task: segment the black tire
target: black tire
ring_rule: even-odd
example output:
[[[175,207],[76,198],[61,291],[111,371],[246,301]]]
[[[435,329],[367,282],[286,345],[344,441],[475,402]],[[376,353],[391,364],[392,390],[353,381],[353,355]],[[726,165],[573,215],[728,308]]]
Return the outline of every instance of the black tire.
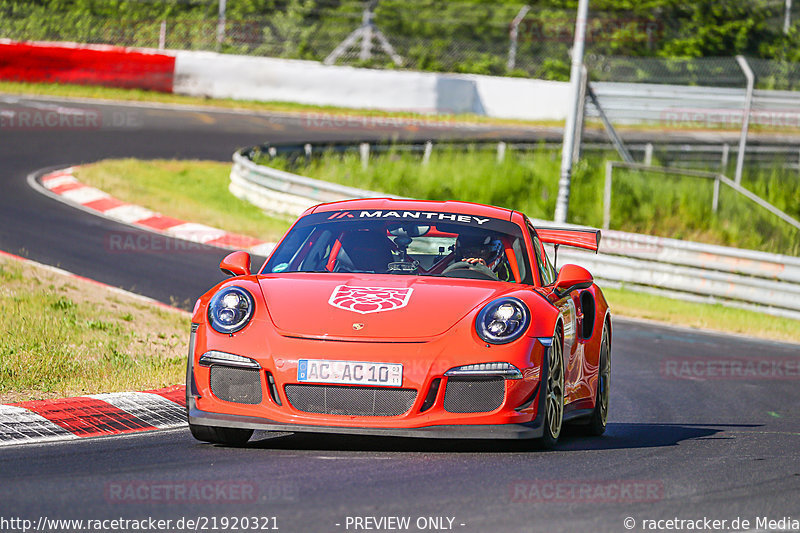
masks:
[[[537,442],[539,447],[543,449],[553,449],[557,443],[563,427],[564,395],[564,386],[565,378],[564,369],[563,346],[560,332],[554,336],[552,346],[547,350],[548,362],[547,379],[545,383],[546,389],[544,399],[543,435]]]
[[[207,426],[189,424],[190,430],[194,438],[200,441],[218,444],[231,445],[241,445],[247,442],[255,430],[247,429]]]
[[[586,434],[592,436],[600,436],[605,432],[606,428],[610,390],[611,356],[608,329],[605,325],[602,334],[598,375],[597,393],[596,395],[595,406],[588,420],[588,424],[583,429]]]

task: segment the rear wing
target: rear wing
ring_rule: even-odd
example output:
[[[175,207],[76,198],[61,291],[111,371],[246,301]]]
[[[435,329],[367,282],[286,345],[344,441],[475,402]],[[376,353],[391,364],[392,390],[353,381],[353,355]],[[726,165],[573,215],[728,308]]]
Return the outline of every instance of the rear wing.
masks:
[[[538,228],[537,226],[536,231],[541,241],[547,243],[555,245],[564,245],[591,250],[595,252],[598,251],[601,238],[601,231],[593,229],[553,228]]]

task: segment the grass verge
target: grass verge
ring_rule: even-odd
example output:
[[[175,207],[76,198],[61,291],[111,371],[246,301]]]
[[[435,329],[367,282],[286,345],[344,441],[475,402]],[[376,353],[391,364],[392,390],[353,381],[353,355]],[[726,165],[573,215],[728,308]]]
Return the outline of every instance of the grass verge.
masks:
[[[185,375],[185,354],[188,337],[189,319],[185,313],[158,307],[96,285],[7,257],[0,258],[0,403],[118,391],[143,390],[181,383]]]
[[[603,292],[610,305],[613,315],[645,319],[687,327],[732,333],[773,340],[800,343],[800,321],[737,308],[726,307],[719,304],[696,303],[668,298],[662,296],[637,292],[622,288],[603,288]]]
[[[560,171],[560,151],[542,146],[531,151],[508,151],[501,163],[497,161],[495,152],[474,147],[468,151],[442,146],[434,148],[427,163],[422,163],[420,156],[398,150],[372,157],[365,169],[358,154],[350,152],[343,154],[326,153],[309,160],[262,156],[259,162],[307,176],[359,188],[416,198],[435,200],[467,199],[479,203],[500,206],[521,211],[534,218],[550,219],[555,209]],[[731,189],[721,186],[718,212],[712,210],[713,181],[683,176],[667,176],[650,171],[645,172],[617,169],[613,177],[611,212],[611,229],[800,256],[800,231]],[[603,197],[606,160],[618,158],[615,153],[584,155],[573,171],[569,212],[569,222],[599,227],[603,224]],[[800,218],[800,205],[797,201],[800,184],[795,170],[776,167],[772,169],[747,169],[741,184],[795,218]]]
[[[272,229],[266,232],[259,225],[263,214],[249,204],[235,199],[227,190],[229,163],[178,161],[139,161],[130,160],[110,160],[81,167],[79,178],[119,198],[157,209],[167,215],[224,228],[230,231],[257,236],[273,235],[273,240],[279,236],[271,232],[288,228],[288,221],[277,221]],[[775,317],[752,311],[730,308],[715,304],[694,303],[622,289],[605,288],[604,291],[615,315],[649,319],[676,325],[735,333],[756,337],[800,343],[800,321]],[[186,194],[186,187],[198,187],[198,196],[190,198],[179,196],[180,200],[176,202],[170,194]],[[237,213],[237,208],[225,207],[234,200],[240,204],[247,217]],[[403,176],[384,176],[402,183]],[[194,202],[190,209],[186,209],[186,201]],[[213,224],[206,213],[214,213]],[[181,176],[174,176],[179,169]],[[132,195],[131,189],[139,189]],[[150,183],[144,188],[141,183]]]
[[[234,197],[228,190],[231,164],[205,161],[181,161],[120,159],[82,166],[76,171],[76,177],[83,182],[107,192],[119,199],[183,220],[201,223],[228,231],[252,236],[267,241],[274,241],[281,237],[289,226],[290,220],[268,216],[251,204]]]

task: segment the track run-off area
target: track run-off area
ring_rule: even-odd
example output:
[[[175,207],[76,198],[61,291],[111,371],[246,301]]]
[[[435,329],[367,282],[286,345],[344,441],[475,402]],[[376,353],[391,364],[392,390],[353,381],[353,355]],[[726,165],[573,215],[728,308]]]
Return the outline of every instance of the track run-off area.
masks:
[[[609,426],[603,438],[585,438],[567,433],[554,452],[541,452],[527,442],[448,441],[297,434],[256,434],[246,447],[222,447],[197,442],[186,429],[0,448],[0,518],[21,521],[0,523],[0,531],[21,531],[26,519],[32,529],[43,524],[54,530],[133,530],[133,524],[110,520],[171,520],[165,529],[179,531],[248,529],[296,532],[376,531],[529,531],[566,532],[796,529],[800,513],[800,427],[799,346],[696,331],[616,318],[614,322]],[[4,114],[24,112],[73,118],[0,130],[0,249],[184,308],[223,276],[217,267],[226,250],[195,246],[178,253],[109,250],[108,238],[116,232],[147,233],[65,205],[32,189],[25,178],[34,171],[122,157],[229,160],[235,149],[268,141],[311,141],[351,139],[469,137],[559,138],[555,131],[479,125],[429,124],[377,119],[324,120],[312,115],[276,115],[187,108],[16,97],[0,96]],[[57,519],[77,519],[84,523],[54,524]]]

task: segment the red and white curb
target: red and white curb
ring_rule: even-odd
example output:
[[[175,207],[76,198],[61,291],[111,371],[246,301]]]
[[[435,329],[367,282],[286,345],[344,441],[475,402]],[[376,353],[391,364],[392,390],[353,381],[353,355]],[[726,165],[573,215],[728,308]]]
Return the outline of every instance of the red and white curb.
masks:
[[[139,392],[109,393],[62,399],[30,401],[0,406],[0,446],[7,445],[66,440],[175,428],[186,426],[185,403],[185,386],[177,385],[168,388]]]
[[[43,175],[40,180],[41,186],[54,196],[84,209],[120,222],[168,236],[197,243],[229,249],[246,250],[258,255],[267,256],[272,250],[276,243],[266,242],[252,237],[236,234],[201,224],[184,221],[160,214],[140,206],[121,201],[98,189],[84,184],[75,178],[73,174],[76,167],[69,167]]]
[[[185,405],[185,388],[182,384],[169,387],[141,392],[103,393],[80,397],[46,400],[39,400],[0,405],[0,446],[18,444],[75,439],[86,437],[114,435],[135,432],[186,426]],[[0,250],[0,256],[30,264],[36,267],[91,283],[120,294],[174,311],[187,312],[167,304],[60,269],[5,252]]]

